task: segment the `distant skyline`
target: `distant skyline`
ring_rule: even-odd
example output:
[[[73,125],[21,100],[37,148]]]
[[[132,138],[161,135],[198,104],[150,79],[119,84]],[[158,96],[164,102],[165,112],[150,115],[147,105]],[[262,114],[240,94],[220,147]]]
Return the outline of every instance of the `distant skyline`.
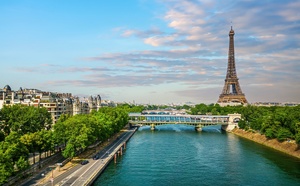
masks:
[[[47,0],[2,0],[0,4],[0,60],[1,64],[0,73],[0,89],[9,84],[14,91],[23,88],[34,88],[46,91],[69,93],[83,97],[99,94],[102,98],[120,102],[131,102],[153,104],[182,103],[186,102],[201,103],[215,103],[218,99],[224,85],[227,67],[227,57],[229,42],[228,34],[231,26],[235,32],[235,57],[237,74],[241,88],[249,103],[260,102],[300,102],[300,1],[294,0],[281,1],[277,0],[268,0],[264,1],[254,0],[228,0],[224,1],[210,0],[128,0],[124,1],[114,0],[107,1]]]

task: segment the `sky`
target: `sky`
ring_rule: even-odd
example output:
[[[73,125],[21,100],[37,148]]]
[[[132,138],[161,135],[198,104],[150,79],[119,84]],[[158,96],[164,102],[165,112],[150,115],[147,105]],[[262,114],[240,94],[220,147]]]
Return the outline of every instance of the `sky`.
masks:
[[[300,1],[296,0],[154,0],[91,0],[87,1],[77,0],[0,0],[0,89],[9,84],[13,91],[21,88],[34,88],[45,91],[68,93],[81,97],[100,95],[102,99],[118,102],[153,104],[208,103],[215,103],[222,91],[227,70],[229,39],[228,34],[232,25],[235,34],[234,38],[236,69],[242,91],[250,103],[261,102],[300,102]]]

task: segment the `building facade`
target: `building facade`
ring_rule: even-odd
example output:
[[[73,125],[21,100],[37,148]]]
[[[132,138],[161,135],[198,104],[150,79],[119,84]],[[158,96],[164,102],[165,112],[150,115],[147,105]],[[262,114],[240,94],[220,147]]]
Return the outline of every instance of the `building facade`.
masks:
[[[13,91],[9,85],[7,85],[2,89],[0,89],[0,109],[2,109],[4,105],[10,105],[19,104],[29,106],[42,107],[46,108],[51,115],[54,124],[56,123],[60,116],[60,115],[65,114],[73,115],[80,114],[87,114],[94,110],[98,110],[101,106],[101,99],[100,95],[94,96],[96,97],[91,96],[87,99],[81,99],[78,97],[74,96],[70,93],[62,93],[46,92],[36,89],[24,89],[20,88],[18,91]]]

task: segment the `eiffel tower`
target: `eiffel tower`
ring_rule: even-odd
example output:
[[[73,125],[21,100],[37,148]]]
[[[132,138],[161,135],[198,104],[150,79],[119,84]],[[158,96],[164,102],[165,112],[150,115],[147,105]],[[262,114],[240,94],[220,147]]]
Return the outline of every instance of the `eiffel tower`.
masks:
[[[222,92],[219,97],[218,102],[221,105],[229,105],[234,104],[232,105],[239,104],[246,104],[248,103],[246,99],[244,94],[242,92],[238,79],[235,66],[234,44],[234,31],[231,25],[231,31],[230,29],[229,36],[230,40],[229,41],[228,62],[227,73],[224,86]]]

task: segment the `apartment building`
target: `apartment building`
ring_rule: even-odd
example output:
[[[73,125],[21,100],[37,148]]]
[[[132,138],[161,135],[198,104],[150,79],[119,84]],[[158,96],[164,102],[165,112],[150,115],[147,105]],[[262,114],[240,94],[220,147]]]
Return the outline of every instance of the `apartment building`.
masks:
[[[94,110],[98,110],[101,106],[101,99],[100,95],[94,96],[96,97],[91,96],[87,99],[81,99],[78,97],[74,96],[70,93],[62,93],[46,92],[36,89],[24,89],[20,88],[18,91],[13,91],[9,85],[7,85],[2,89],[0,89],[0,109],[5,105],[9,105],[20,104],[29,106],[42,107],[46,108],[51,115],[54,124],[56,123],[60,116],[60,115],[65,114],[75,115],[78,114],[87,114]]]

